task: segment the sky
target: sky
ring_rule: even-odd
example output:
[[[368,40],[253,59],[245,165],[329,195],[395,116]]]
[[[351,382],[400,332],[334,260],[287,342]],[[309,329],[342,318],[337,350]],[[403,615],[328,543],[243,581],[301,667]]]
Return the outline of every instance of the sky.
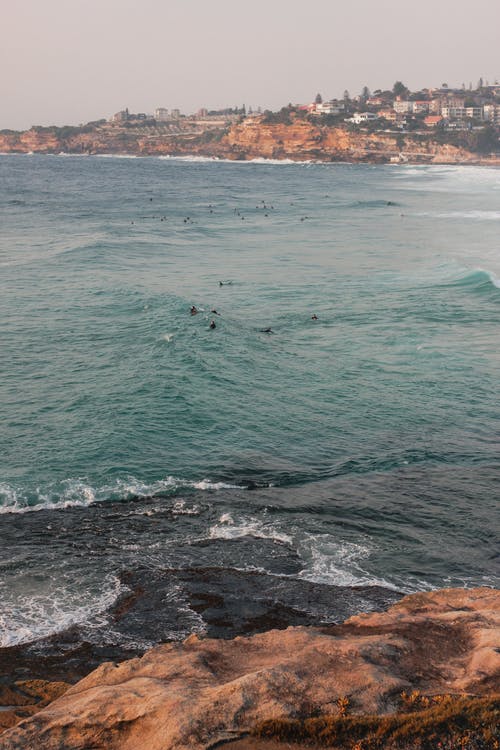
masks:
[[[447,83],[451,86],[475,85],[480,77],[492,83],[500,77],[500,57],[498,53],[498,30],[500,26],[500,1],[476,0],[472,3],[458,0],[387,0],[252,0],[245,2],[230,0],[25,0],[21,3],[5,3],[0,28],[0,128],[25,129],[32,125],[77,124],[109,116],[127,106],[131,112],[153,112],[156,107],[177,108],[188,115],[203,106],[209,109],[243,105],[275,110],[288,103],[309,103],[319,91],[325,99],[342,96],[345,88],[354,96],[366,85],[371,90],[389,88],[399,79],[413,90]]]

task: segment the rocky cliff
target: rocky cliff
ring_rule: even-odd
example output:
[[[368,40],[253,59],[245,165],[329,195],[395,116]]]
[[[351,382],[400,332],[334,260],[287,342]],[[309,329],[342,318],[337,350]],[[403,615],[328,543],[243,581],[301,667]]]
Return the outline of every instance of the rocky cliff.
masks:
[[[430,696],[446,693],[481,696],[500,691],[500,591],[484,588],[472,590],[451,589],[406,597],[385,612],[354,616],[339,626],[318,629],[297,627],[229,640],[201,639],[193,635],[182,643],[162,645],[137,658],[119,664],[105,663],[44,709],[0,735],[0,750],[83,750],[90,747],[94,750],[204,750],[220,742],[243,734],[258,724],[275,717],[342,716],[347,706],[352,714],[389,714],[411,695]],[[489,736],[495,737],[494,727]]]
[[[402,134],[381,131],[373,132],[349,130],[346,126],[330,127],[302,119],[292,120],[288,123],[269,122],[263,117],[246,119],[241,123],[226,128],[201,126],[191,121],[184,121],[174,127],[100,125],[95,127],[35,129],[22,133],[0,132],[0,153],[56,153],[99,154],[106,153],[143,155],[197,155],[230,159],[246,159],[265,158],[303,160],[382,163],[391,162],[500,164],[500,157],[483,156],[452,145],[437,143],[432,133]]]
[[[404,161],[434,163],[465,163],[477,160],[477,155],[448,144],[440,145],[433,140],[431,135],[400,135],[396,133],[351,131],[344,127],[325,127],[302,120],[296,120],[288,124],[267,124],[262,121],[249,119],[238,125],[233,126],[225,139],[225,143],[236,153],[247,159],[259,157],[285,159],[382,163],[393,161]]]

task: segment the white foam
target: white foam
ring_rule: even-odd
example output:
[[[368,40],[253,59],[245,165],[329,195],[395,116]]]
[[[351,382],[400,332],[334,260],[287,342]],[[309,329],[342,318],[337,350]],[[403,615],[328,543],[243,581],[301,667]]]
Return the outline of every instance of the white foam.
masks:
[[[217,157],[210,157],[191,155],[180,156],[170,155],[162,155],[155,157],[159,160],[174,161],[199,163],[210,162],[223,161],[227,160],[222,160]]]
[[[294,160],[285,158],[283,159],[278,159],[259,157],[257,158],[251,159],[244,162],[238,162],[241,163],[259,164],[272,165],[307,165],[316,163],[310,160]]]
[[[299,554],[305,562],[305,566],[298,576],[302,579],[317,583],[340,586],[363,586],[376,585],[396,589],[395,585],[385,579],[375,576],[365,571],[361,563],[370,557],[371,550],[367,543],[357,543],[335,538],[327,534],[312,534],[306,533],[299,543],[298,548]]]
[[[413,190],[442,193],[470,193],[471,189],[478,192],[489,192],[500,189],[500,173],[497,168],[486,165],[424,165],[420,167],[414,166],[397,165],[399,179],[419,177],[412,186],[410,178],[407,184],[399,184],[400,189],[409,191]]]
[[[235,521],[230,513],[224,513],[220,517],[217,523],[209,529],[209,538],[214,539],[222,539],[231,540],[246,537],[251,537],[271,540],[291,545],[293,541],[292,537],[276,528],[276,526],[270,523],[265,523],[255,518],[251,517]]]
[[[204,479],[200,481],[192,484],[190,483],[188,484],[196,489],[203,490],[208,490],[235,489],[243,489],[243,487],[233,484],[222,482],[213,482],[208,479]]]
[[[414,216],[421,217],[429,217],[441,219],[469,219],[475,221],[500,221],[500,211],[496,210],[478,210],[439,212],[427,212],[415,213]]]
[[[0,483],[0,514],[9,513],[20,513],[43,510],[53,510],[74,507],[87,507],[98,502],[136,498],[152,497],[164,494],[172,494],[176,491],[184,489],[193,489],[210,492],[225,489],[246,489],[238,485],[222,482],[214,482],[207,478],[197,481],[180,479],[170,475],[162,479],[151,483],[143,482],[133,477],[118,479],[111,483],[95,487],[86,480],[81,478],[67,479],[44,488],[38,488],[30,493],[4,483]]]
[[[64,157],[73,157],[82,158],[80,157],[88,158],[89,154],[85,153],[74,153],[62,152],[62,151],[57,154],[57,156]]]
[[[201,510],[199,505],[188,505],[185,500],[179,500],[174,503],[172,510],[172,515],[200,515]]]
[[[500,288],[500,278],[497,276],[492,272],[486,269],[477,267],[479,268],[474,269],[474,271],[478,271],[486,274],[495,287]]]
[[[104,153],[100,154],[95,154],[91,155],[94,156],[98,158],[109,158],[130,159],[134,159],[141,158],[136,155],[130,154],[121,153],[117,154],[109,153]]]
[[[238,159],[227,159],[215,157],[210,157],[191,155],[180,156],[170,155],[163,155],[155,157],[160,160],[196,163],[218,162],[217,163],[244,165],[247,164],[280,165],[309,165],[316,162],[308,160],[297,161],[289,159],[276,159],[260,157],[246,160]]]
[[[67,629],[75,625],[86,625],[93,628],[101,626],[108,621],[106,613],[126,589],[115,576],[109,576],[102,585],[100,595],[94,596],[77,584],[69,590],[60,587],[44,594],[32,594],[16,597],[8,590],[1,591],[2,607],[0,614],[0,647],[9,647],[42,639]]]

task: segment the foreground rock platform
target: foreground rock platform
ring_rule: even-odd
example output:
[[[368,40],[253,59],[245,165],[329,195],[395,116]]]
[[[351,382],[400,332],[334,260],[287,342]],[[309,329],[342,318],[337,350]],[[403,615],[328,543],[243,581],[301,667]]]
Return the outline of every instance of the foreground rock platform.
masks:
[[[144,750],[201,750],[243,735],[259,723],[275,717],[301,717],[323,714],[338,714],[340,699],[348,699],[352,714],[385,714],[400,707],[401,693],[418,690],[423,694],[486,695],[500,691],[500,590],[481,588],[468,590],[450,589],[407,596],[385,612],[353,616],[342,625],[323,628],[296,627],[228,640],[201,639],[193,635],[183,642],[158,646],[141,657],[118,664],[104,663],[48,706],[0,735],[0,750]]]

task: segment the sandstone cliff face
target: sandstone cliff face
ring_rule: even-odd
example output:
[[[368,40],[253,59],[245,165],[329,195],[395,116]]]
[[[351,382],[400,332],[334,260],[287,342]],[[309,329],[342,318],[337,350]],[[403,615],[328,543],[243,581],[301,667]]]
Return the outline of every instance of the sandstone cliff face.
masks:
[[[325,127],[317,126],[307,121],[296,120],[289,125],[279,124],[266,124],[258,120],[248,120],[240,125],[233,126],[225,140],[233,152],[241,154],[243,158],[255,158],[259,157],[300,159],[307,160],[383,163],[395,160],[430,163],[465,163],[478,160],[477,155],[451,145],[441,145],[433,141],[431,135],[424,139],[407,134],[401,143],[399,135],[391,133],[378,132],[372,133],[350,131],[342,127]]]
[[[16,134],[0,134],[0,152],[72,153],[95,154],[109,153],[143,155],[200,155],[218,158],[237,159],[273,158],[280,159],[381,163],[396,161],[415,163],[476,163],[498,164],[500,159],[482,157],[449,144],[441,145],[434,141],[431,133],[422,136],[407,134],[356,132],[343,127],[325,127],[306,120],[295,119],[290,124],[268,123],[262,118],[250,118],[226,130],[218,128],[201,130],[188,122],[167,133],[161,128],[143,128],[107,126],[62,137],[50,132],[34,130]]]
[[[60,150],[60,141],[54,134],[48,133],[39,133],[34,130],[13,134],[0,134],[0,152],[5,153],[28,153],[32,152],[41,153],[56,153]]]
[[[388,712],[396,707],[401,692],[416,688],[425,693],[473,693],[479,695],[500,690],[500,591],[485,588],[473,590],[446,590],[406,597],[384,613],[355,616],[340,626],[324,629],[292,628],[226,641],[189,637],[184,643],[159,646],[142,657],[118,664],[105,663],[44,709],[0,736],[1,750],[83,750],[87,748],[113,750],[203,750],[226,738],[237,736],[259,722],[272,717],[336,713],[339,697],[348,697],[353,712]]]

